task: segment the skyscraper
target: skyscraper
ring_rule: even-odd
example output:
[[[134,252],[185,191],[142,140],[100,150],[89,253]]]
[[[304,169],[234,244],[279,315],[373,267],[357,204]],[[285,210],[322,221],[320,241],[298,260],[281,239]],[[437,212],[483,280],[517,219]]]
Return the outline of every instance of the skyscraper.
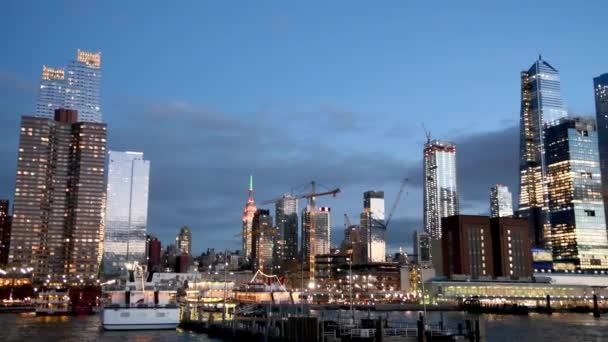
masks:
[[[127,152],[109,151],[108,156],[107,198],[105,222],[104,262],[103,269],[104,275],[119,274],[125,269],[125,264],[136,261],[142,264],[145,260],[146,233],[148,206],[149,178],[150,165],[149,161],[144,159],[143,152]]]
[[[506,217],[513,216],[512,199],[512,195],[507,186],[499,184],[497,184],[491,188],[490,201],[490,217]]]
[[[360,216],[360,228],[362,231],[361,237],[366,257],[366,262],[370,263],[375,262],[386,262],[385,235],[384,215],[385,211],[384,200],[384,191],[364,191],[363,211]]]
[[[424,147],[423,173],[424,185],[424,230],[430,234],[431,238],[436,239],[440,239],[442,234],[441,223],[442,218],[459,214],[459,204],[456,171],[456,145],[452,143],[443,141],[429,139]]]
[[[12,219],[9,213],[9,200],[0,199],[0,267],[4,267],[8,260],[8,256],[10,240],[11,220]]]
[[[70,61],[67,68],[66,83],[65,107],[71,109],[77,110],[80,122],[102,122],[101,101],[101,53],[88,52],[79,49],[75,60]]]
[[[605,213],[608,213],[608,73],[606,73],[594,78],[595,107],[596,105],[596,117],[598,140],[599,153],[602,185],[602,193],[605,209]]]
[[[64,107],[66,90],[65,84],[65,72],[63,68],[53,68],[43,65],[39,91],[36,107],[36,116],[52,119],[54,118],[54,113],[56,109]]]
[[[192,240],[192,236],[190,228],[184,225],[181,228],[179,233],[176,238],[176,245],[177,249],[181,255],[191,255]]]
[[[253,177],[254,176],[250,175],[249,180],[249,193],[247,202],[243,211],[242,222],[242,244],[243,254],[247,259],[251,259],[252,247],[252,231],[253,217],[257,209],[255,205],[253,194]]]
[[[331,207],[319,207],[317,213],[315,216],[316,222],[315,229],[316,233],[315,242],[315,255],[326,254],[330,254],[331,240]]]
[[[269,210],[263,209],[257,209],[254,215],[252,226],[252,262],[253,270],[265,270],[267,271],[272,270],[273,265],[274,245],[276,237],[276,231],[272,224],[272,217]]]
[[[75,60],[70,61],[66,71],[62,68],[54,68],[43,66],[39,92],[36,107],[36,116],[53,119],[55,110],[61,108],[77,110],[79,117],[77,122],[102,122],[101,103],[101,53],[95,53],[82,50],[78,50]]]
[[[520,184],[518,215],[528,219],[532,243],[536,246],[550,246],[550,227],[547,214],[548,202],[546,183],[546,167],[544,159],[544,146],[543,127],[552,125],[561,118],[566,117],[567,113],[562,103],[560,85],[560,76],[558,70],[540,57],[528,70],[521,73],[521,102],[520,125]]]
[[[89,123],[77,122],[77,115],[75,111],[61,109],[55,111],[55,120],[29,116],[22,117],[17,168],[14,210],[8,261],[14,267],[33,267],[35,279],[57,283],[64,275],[71,281],[78,279],[88,280],[97,276],[102,254],[104,203],[104,169],[106,138],[106,125],[101,123]]]
[[[276,203],[275,210],[276,224],[279,229],[280,237],[283,247],[283,260],[295,260],[298,255],[298,229],[297,200],[294,196],[286,194]]]
[[[564,269],[608,269],[608,239],[603,200],[601,194],[601,182],[596,125],[591,119],[573,118],[563,118],[545,129],[545,150],[546,154],[549,209],[554,267]]]

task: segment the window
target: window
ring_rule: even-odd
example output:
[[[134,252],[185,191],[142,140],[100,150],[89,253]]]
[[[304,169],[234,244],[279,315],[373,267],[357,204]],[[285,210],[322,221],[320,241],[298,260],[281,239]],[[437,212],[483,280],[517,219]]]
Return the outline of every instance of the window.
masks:
[[[587,217],[588,216],[592,217],[596,216],[595,214],[595,210],[584,210],[584,211]]]
[[[592,173],[588,172],[581,172],[580,174],[583,179],[592,179]]]

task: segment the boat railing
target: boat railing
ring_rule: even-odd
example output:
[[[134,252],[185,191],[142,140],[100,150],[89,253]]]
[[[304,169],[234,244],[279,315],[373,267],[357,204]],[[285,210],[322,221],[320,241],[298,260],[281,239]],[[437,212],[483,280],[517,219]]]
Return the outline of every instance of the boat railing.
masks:
[[[115,303],[107,305],[106,304],[105,308],[110,309],[119,309],[123,308],[138,309],[159,308],[176,308],[180,307],[178,305],[173,303],[167,304],[132,304],[134,305],[118,304]]]

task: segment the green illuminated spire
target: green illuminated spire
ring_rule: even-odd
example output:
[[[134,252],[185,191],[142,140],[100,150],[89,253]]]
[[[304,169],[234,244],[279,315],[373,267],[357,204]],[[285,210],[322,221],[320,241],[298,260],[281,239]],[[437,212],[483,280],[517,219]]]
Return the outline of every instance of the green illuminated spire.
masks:
[[[252,191],[253,191],[253,177],[254,176],[250,175],[249,180],[249,190]]]

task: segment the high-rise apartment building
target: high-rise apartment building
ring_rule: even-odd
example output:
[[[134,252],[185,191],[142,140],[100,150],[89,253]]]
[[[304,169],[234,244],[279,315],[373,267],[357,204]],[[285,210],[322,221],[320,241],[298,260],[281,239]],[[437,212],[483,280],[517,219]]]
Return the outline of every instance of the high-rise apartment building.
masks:
[[[507,186],[499,184],[497,184],[491,188],[490,195],[490,217],[508,217],[513,216],[512,195]]]
[[[54,119],[54,114],[56,109],[64,107],[66,90],[65,83],[65,72],[63,68],[53,68],[43,65],[43,66],[36,108],[36,116]]]
[[[297,200],[294,196],[286,194],[276,203],[275,210],[276,224],[279,229],[281,243],[283,248],[282,255],[282,260],[296,260],[298,255],[298,229]]]
[[[176,246],[179,254],[184,255],[191,255],[192,241],[192,234],[190,228],[186,226],[182,226],[179,233],[176,238]]]
[[[601,193],[602,182],[599,161],[597,133],[594,121],[590,119],[574,118],[563,118],[545,130],[545,148],[547,168],[547,178],[552,247],[555,268],[608,269],[608,240],[603,200]]]
[[[385,237],[386,229],[384,221],[385,218],[384,191],[366,191],[363,195],[363,211],[360,216],[360,225],[362,232],[361,237],[365,251],[365,262],[369,263],[386,261],[386,256]]]
[[[146,233],[148,206],[149,178],[150,165],[149,161],[144,159],[143,152],[129,152],[109,151],[108,158],[107,197],[105,223],[104,257],[103,272],[107,275],[114,275],[124,273],[126,263],[138,262],[141,264],[145,262]]]
[[[594,78],[594,91],[595,97],[596,117],[598,140],[599,153],[602,184],[602,193],[605,209],[605,214],[608,214],[608,73],[606,73]]]
[[[520,125],[520,183],[518,216],[528,219],[532,242],[536,246],[549,246],[551,242],[550,234],[551,230],[548,218],[548,197],[546,183],[545,145],[543,131],[544,127],[553,125],[559,119],[568,116],[562,103],[560,85],[560,76],[558,70],[540,57],[528,70],[521,73],[521,102]]]
[[[253,176],[250,175],[249,180],[249,193],[247,202],[243,211],[242,220],[242,246],[243,254],[247,259],[251,259],[252,249],[252,232],[253,218],[257,209],[255,205],[253,194]]]
[[[0,199],[0,267],[5,266],[8,260],[8,256],[10,240],[11,221],[12,219],[9,213],[9,200],[4,199]]]
[[[413,234],[414,251],[415,255],[414,256],[417,264],[423,267],[427,267],[431,265],[431,240],[430,236],[427,232],[423,232],[415,231]]]
[[[316,216],[315,215],[316,221],[315,230],[316,234],[315,239],[315,245],[314,247],[315,255],[326,254],[330,254],[331,240],[331,207],[319,207]]]
[[[452,143],[443,141],[429,139],[424,147],[423,172],[423,179],[424,185],[423,190],[424,230],[430,234],[431,238],[436,239],[441,239],[442,230],[441,225],[441,219],[448,216],[457,215],[459,212],[459,205],[456,170],[456,145]]]
[[[252,262],[253,270],[264,270],[268,271],[273,269],[274,245],[278,230],[273,227],[272,217],[269,210],[263,209],[257,209],[254,215],[253,221],[252,240]]]
[[[34,279],[58,283],[65,276],[70,282],[80,278],[86,280],[97,277],[102,254],[105,191],[104,186],[104,174],[106,138],[106,125],[101,123],[77,122],[77,112],[60,108],[55,113],[55,120],[29,116],[22,117],[17,168],[14,208],[8,262],[15,267],[34,267]]]
[[[78,50],[76,59],[69,62],[67,69],[43,66],[36,110],[36,116],[53,119],[55,110],[61,108],[76,110],[79,116],[77,122],[102,122],[101,103],[101,54],[82,50]]]

